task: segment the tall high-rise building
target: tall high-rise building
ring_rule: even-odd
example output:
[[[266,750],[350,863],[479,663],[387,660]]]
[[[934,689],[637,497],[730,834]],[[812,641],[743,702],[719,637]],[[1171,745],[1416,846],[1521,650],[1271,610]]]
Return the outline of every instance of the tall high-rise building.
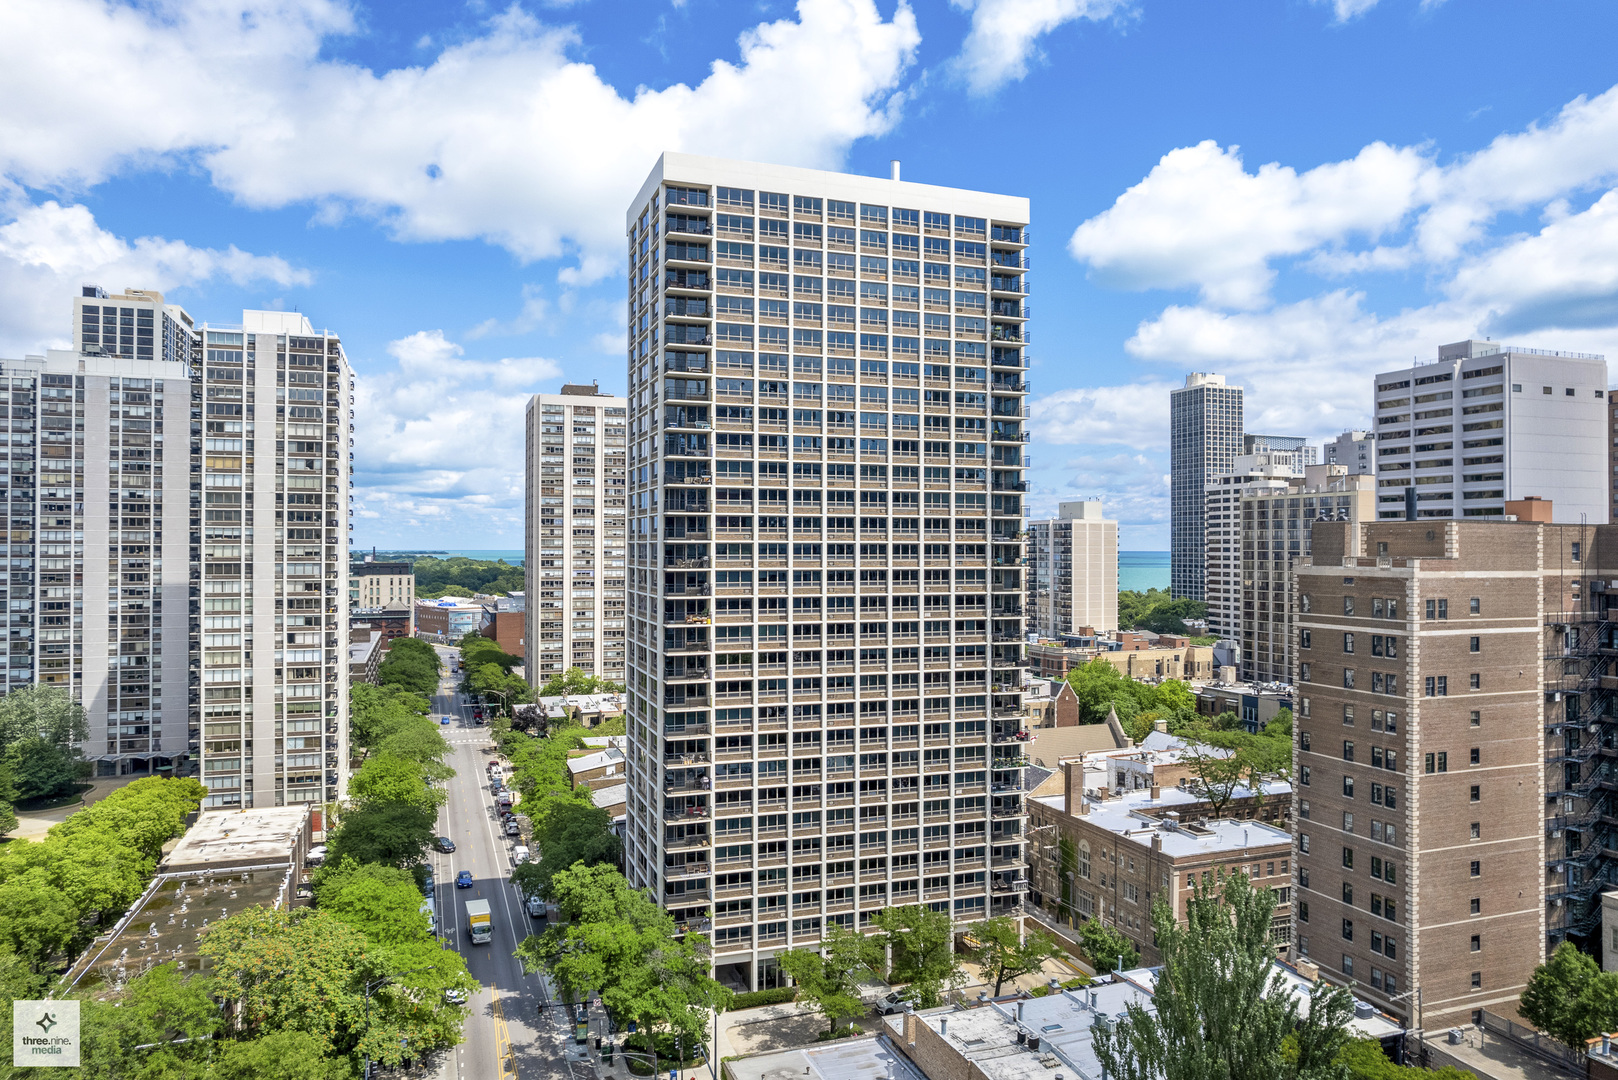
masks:
[[[1019,910],[1024,886],[1021,715],[1024,628],[1023,517],[1027,199],[888,180],[665,153],[628,209],[631,440],[628,872],[695,932],[711,932],[716,965],[749,987],[774,983],[778,951],[817,943],[830,922],[863,928],[880,909],[919,902],[964,921]]]
[[[526,419],[525,608],[525,672],[535,688],[572,667],[619,684],[625,680],[626,612],[627,398],[602,394],[596,385],[564,385],[560,393],[535,395],[529,402]]]
[[[159,772],[184,765],[190,739],[189,637],[193,627],[189,604],[190,384],[201,351],[190,315],[155,292],[134,290],[112,296],[89,285],[75,298],[74,335],[77,348],[3,363],[9,467],[8,673],[5,690],[35,682],[62,687],[84,706],[90,733],[83,749],[99,776]],[[170,552],[164,561],[165,523]]]
[[[1600,890],[1611,886],[1609,819],[1616,782],[1604,756],[1613,743],[1604,676],[1613,644],[1605,584],[1618,546],[1618,530],[1531,522],[1428,521],[1315,524],[1312,557],[1297,569],[1298,665],[1294,803],[1297,832],[1296,943],[1332,982],[1349,983],[1380,1008],[1430,1031],[1479,1020],[1482,1009],[1509,1014],[1550,944],[1600,933]]]
[[[1028,593],[1033,630],[1046,637],[1078,634],[1084,626],[1104,634],[1118,629],[1117,584],[1118,580],[1117,521],[1104,519],[1100,500],[1061,501],[1056,518],[1028,522]]]
[[[1239,491],[1239,582],[1228,608],[1229,633],[1240,645],[1238,671],[1243,681],[1259,683],[1293,683],[1296,658],[1296,628],[1293,591],[1295,566],[1311,555],[1313,529],[1318,522],[1335,521],[1356,524],[1374,519],[1375,491],[1373,479],[1338,465],[1312,465],[1305,468],[1302,476],[1280,484],[1260,483]]]
[[[1376,475],[1376,435],[1371,432],[1350,429],[1324,445],[1324,463],[1346,466],[1351,474]]]
[[[1282,451],[1274,453],[1248,453],[1235,458],[1229,472],[1210,479],[1205,496],[1205,521],[1204,532],[1206,551],[1204,599],[1207,605],[1208,633],[1231,641],[1238,639],[1241,631],[1241,599],[1245,577],[1242,561],[1242,497],[1259,491],[1284,492],[1302,472],[1295,467],[1296,454]]]
[[[1229,474],[1235,458],[1243,452],[1243,388],[1226,385],[1222,375],[1192,372],[1182,388],[1171,391],[1171,589],[1175,597],[1205,600],[1206,550],[1205,526],[1207,486],[1212,480]]]
[[[191,389],[192,447],[196,460],[190,532],[201,536],[201,552],[193,557],[200,630],[193,643],[202,700],[191,742],[210,807],[259,807],[334,801],[343,796],[346,784],[348,707],[347,636],[349,495],[352,451],[352,375],[339,338],[296,313],[247,310],[240,325],[203,324],[205,363]]]
[[[1269,454],[1273,459],[1284,457],[1296,474],[1301,475],[1307,466],[1317,464],[1319,448],[1309,444],[1306,437],[1253,434],[1248,433],[1242,436],[1243,454]]]
[[[1559,522],[1607,523],[1610,497],[1606,363],[1599,355],[1529,349],[1490,342],[1468,341],[1441,346],[1438,361],[1375,375],[1378,519],[1501,519],[1507,501],[1535,496],[1550,502]]]

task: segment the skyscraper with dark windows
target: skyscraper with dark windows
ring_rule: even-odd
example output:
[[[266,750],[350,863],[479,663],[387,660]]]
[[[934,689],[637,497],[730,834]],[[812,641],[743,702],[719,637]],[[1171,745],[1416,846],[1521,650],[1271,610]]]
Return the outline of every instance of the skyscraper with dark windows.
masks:
[[[774,985],[778,951],[817,943],[831,922],[864,928],[879,909],[923,903],[963,921],[1019,910],[1024,887],[1021,711],[1023,667],[1027,199],[899,181],[830,173],[665,153],[629,207],[629,784],[626,864],[634,884],[654,890],[690,933],[710,934],[716,965],[745,986]]]
[[[1243,453],[1243,388],[1226,385],[1222,375],[1192,372],[1183,387],[1171,391],[1171,591],[1176,598],[1206,600],[1206,498],[1209,483],[1229,473],[1235,457]]]

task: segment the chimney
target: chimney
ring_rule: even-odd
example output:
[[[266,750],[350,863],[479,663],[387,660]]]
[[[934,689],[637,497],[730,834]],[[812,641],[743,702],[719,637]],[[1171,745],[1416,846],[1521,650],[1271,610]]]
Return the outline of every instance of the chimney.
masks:
[[[947,1037],[947,1017],[940,1017],[940,1027],[939,1032],[941,1037]]]
[[[1153,784],[1150,789],[1150,799],[1155,802],[1159,800],[1161,793],[1161,789],[1159,785]]]
[[[901,180],[901,164],[899,159],[892,159],[890,162],[890,179],[896,182]]]
[[[1065,772],[1065,811],[1068,816],[1083,816],[1086,812],[1083,796],[1083,777],[1084,769],[1082,760],[1062,762],[1060,766]]]

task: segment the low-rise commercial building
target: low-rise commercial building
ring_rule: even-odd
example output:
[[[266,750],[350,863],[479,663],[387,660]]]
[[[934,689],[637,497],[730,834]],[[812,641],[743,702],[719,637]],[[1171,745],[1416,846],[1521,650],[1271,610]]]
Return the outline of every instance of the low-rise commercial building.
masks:
[[[479,598],[483,611],[478,628],[482,637],[494,641],[507,654],[524,658],[526,623],[526,596],[520,592],[507,596],[489,596]]]
[[[392,641],[400,637],[414,637],[415,627],[414,606],[407,608],[350,608],[349,627],[350,640],[365,640],[374,631],[382,633],[384,651],[390,647]]]
[[[483,605],[475,598],[459,597],[445,597],[438,599],[417,601],[415,606],[417,631],[424,639],[444,644],[451,644],[469,632],[479,629],[484,613]]]

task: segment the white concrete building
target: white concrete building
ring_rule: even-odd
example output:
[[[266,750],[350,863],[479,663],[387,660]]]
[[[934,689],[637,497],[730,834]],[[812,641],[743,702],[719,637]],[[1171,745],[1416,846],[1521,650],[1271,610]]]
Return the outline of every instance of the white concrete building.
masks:
[[[195,393],[192,425],[201,467],[191,530],[202,534],[200,582],[201,779],[210,788],[205,807],[256,808],[340,800],[346,788],[348,703],[347,634],[349,496],[352,452],[352,375],[338,336],[297,313],[247,310],[238,325],[203,324],[206,359]]]
[[[535,688],[573,667],[619,684],[625,680],[626,595],[625,566],[627,483],[627,398],[601,394],[595,385],[565,385],[559,395],[535,395],[529,402],[526,421],[525,581],[526,585],[525,673]]]
[[[1032,619],[1031,629],[1044,638],[1078,634],[1084,626],[1104,635],[1118,629],[1118,586],[1117,521],[1105,519],[1100,500],[1061,501],[1056,518],[1028,522],[1028,588]]]
[[[1324,444],[1323,464],[1344,465],[1351,474],[1361,474],[1374,475],[1376,471],[1376,437],[1374,433],[1358,430],[1348,430]]]
[[[1019,727],[1024,640],[1022,559],[1027,199],[890,180],[665,153],[628,208],[631,442],[628,871],[633,885],[651,888],[692,932],[710,932],[720,977],[751,987],[775,984],[777,951],[816,944],[830,921],[860,928],[885,907],[924,902],[963,921],[1019,910],[1023,892],[1023,784]]]
[[[1229,472],[1211,479],[1205,493],[1205,572],[1208,634],[1229,640],[1238,639],[1241,627],[1242,563],[1242,535],[1241,504],[1243,496],[1264,492],[1284,492],[1303,472],[1295,467],[1297,454],[1287,452],[1246,454],[1236,457]]]
[[[1554,522],[1600,524],[1607,523],[1610,482],[1608,467],[1607,368],[1603,356],[1525,348],[1484,341],[1470,341],[1441,346],[1437,362],[1381,373],[1374,376],[1379,520],[1447,518],[1501,519],[1506,501],[1535,496],[1551,501]]]

